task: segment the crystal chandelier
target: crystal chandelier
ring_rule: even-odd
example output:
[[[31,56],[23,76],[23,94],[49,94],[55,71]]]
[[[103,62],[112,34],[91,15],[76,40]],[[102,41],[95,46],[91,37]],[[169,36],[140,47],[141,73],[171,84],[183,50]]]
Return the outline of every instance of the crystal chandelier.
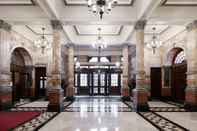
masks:
[[[91,45],[95,48],[97,48],[102,49],[107,47],[107,42],[102,38],[101,33],[101,28],[98,28],[98,37],[96,41]]]
[[[152,28],[153,32],[152,40],[151,41],[147,43],[147,47],[150,48],[152,48],[153,52],[154,55],[156,51],[156,48],[160,48],[158,47],[162,46],[162,41],[158,40],[158,39],[155,32],[156,32],[156,28],[154,27]]]
[[[88,2],[88,7],[90,7],[92,12],[95,14],[99,14],[100,15],[100,19],[104,18],[103,17],[104,12],[105,13],[109,13],[114,6],[117,5],[117,0],[86,0],[88,1],[87,4]]]
[[[44,32],[45,32],[45,28],[42,28],[42,35],[38,40],[34,41],[35,46],[39,48],[41,48],[42,52],[42,54],[44,54],[44,50],[50,48],[50,44],[48,40],[46,38]]]

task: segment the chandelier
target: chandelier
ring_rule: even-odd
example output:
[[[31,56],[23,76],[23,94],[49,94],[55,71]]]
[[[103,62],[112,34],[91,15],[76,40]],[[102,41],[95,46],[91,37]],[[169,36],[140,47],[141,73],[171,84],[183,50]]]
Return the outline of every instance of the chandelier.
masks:
[[[162,46],[162,41],[158,40],[157,36],[156,35],[156,28],[154,27],[152,28],[153,32],[152,40],[151,41],[147,43],[147,47],[150,48],[152,48],[153,52],[154,55],[156,51],[156,48],[160,48],[158,47]]]
[[[103,17],[104,12],[105,13],[109,13],[113,7],[117,4],[117,0],[86,0],[88,1],[87,4],[88,2],[88,7],[90,7],[92,12],[95,14],[99,14],[100,15],[100,19],[104,18]]]
[[[98,37],[96,41],[91,45],[95,48],[97,48],[102,49],[107,47],[107,42],[102,38],[101,33],[101,28],[98,28]]]
[[[42,28],[42,34],[40,38],[38,40],[34,41],[34,43],[37,48],[41,48],[42,52],[42,54],[44,54],[44,50],[50,48],[50,44],[48,40],[46,38],[44,32],[45,32],[45,28]]]

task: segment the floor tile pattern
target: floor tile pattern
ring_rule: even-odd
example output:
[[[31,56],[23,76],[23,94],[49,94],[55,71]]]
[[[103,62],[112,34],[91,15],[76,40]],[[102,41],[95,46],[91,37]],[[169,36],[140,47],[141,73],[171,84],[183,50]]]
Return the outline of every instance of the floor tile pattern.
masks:
[[[33,119],[32,120],[25,123],[19,126],[12,130],[15,131],[33,131],[38,129],[47,122],[53,118],[59,113],[56,112],[45,112],[43,113],[37,117]]]
[[[177,124],[158,114],[153,112],[139,112],[138,114],[142,116],[145,119],[155,126],[160,130],[167,131],[189,131],[189,130]]]
[[[150,107],[150,109],[149,107],[150,111],[157,112],[187,112],[187,110],[183,108],[177,107]]]
[[[116,98],[115,99],[109,98],[91,98],[93,99],[85,98],[78,98],[63,111],[68,112],[99,112],[128,112],[132,112],[132,109],[130,108],[121,101],[120,99]]]
[[[47,107],[13,107],[15,108],[11,108],[10,111],[36,111],[45,112],[47,109]]]

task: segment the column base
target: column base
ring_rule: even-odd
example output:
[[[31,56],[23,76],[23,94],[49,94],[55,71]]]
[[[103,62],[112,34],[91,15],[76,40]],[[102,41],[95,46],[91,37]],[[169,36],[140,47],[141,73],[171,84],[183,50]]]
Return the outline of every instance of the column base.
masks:
[[[63,90],[58,88],[54,89],[50,89],[48,92],[49,98],[48,96],[49,101],[48,110],[50,112],[62,112],[64,110],[63,99],[64,99],[63,94]]]
[[[186,91],[185,108],[191,111],[197,111],[197,88],[187,88]]]
[[[136,112],[141,111],[149,111],[148,100],[148,92],[146,90],[142,89],[134,89],[133,92],[133,103],[134,107],[133,107],[135,111],[138,111]]]
[[[0,110],[5,110],[12,107],[12,88],[10,86],[4,87],[6,86],[0,86]]]
[[[71,87],[67,87],[69,88],[66,88],[66,100],[72,100],[70,101],[74,100],[75,96],[74,98],[75,94],[75,88]]]
[[[130,97],[129,88],[121,88],[121,92],[122,100],[125,101],[130,101],[131,100]]]

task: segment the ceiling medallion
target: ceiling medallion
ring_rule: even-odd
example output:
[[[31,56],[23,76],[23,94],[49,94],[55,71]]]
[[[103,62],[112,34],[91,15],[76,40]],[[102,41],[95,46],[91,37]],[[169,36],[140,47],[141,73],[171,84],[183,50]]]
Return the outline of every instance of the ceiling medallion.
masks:
[[[151,41],[147,43],[147,47],[150,48],[152,48],[153,52],[154,55],[156,51],[156,48],[160,48],[158,47],[162,46],[162,41],[159,40],[156,35],[156,28],[154,27],[152,28],[153,32],[152,40]]]
[[[107,43],[103,38],[101,35],[101,28],[98,28],[98,36],[97,40],[91,45],[95,48],[102,49],[107,47]]]
[[[88,7],[92,8],[90,9],[94,14],[98,14],[100,15],[100,19],[104,18],[103,17],[103,14],[106,13],[108,14],[115,5],[117,5],[117,0],[87,0],[88,2],[87,1]]]
[[[44,50],[50,48],[50,44],[48,40],[46,38],[44,33],[45,29],[46,28],[42,28],[42,35],[38,40],[34,41],[34,43],[37,48],[41,48],[42,50],[42,54],[44,54]]]

